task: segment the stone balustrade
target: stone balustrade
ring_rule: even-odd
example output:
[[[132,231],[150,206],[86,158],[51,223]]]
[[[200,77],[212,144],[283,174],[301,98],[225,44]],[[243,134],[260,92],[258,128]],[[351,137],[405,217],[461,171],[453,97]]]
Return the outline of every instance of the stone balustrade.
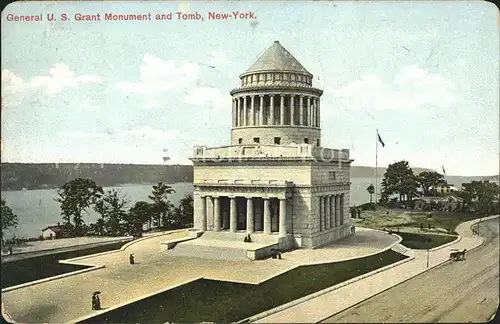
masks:
[[[236,159],[245,158],[310,158],[329,161],[334,160],[349,160],[349,150],[345,149],[333,149],[318,147],[314,147],[310,144],[303,144],[287,146],[275,145],[238,145],[209,148],[205,146],[194,146],[193,159],[225,159],[232,158]]]

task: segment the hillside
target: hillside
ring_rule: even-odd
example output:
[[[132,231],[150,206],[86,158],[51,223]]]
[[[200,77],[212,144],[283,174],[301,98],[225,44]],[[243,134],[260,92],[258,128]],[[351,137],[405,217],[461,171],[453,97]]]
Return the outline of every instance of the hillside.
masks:
[[[1,163],[1,182],[2,190],[21,190],[22,188],[33,189],[42,189],[57,188],[69,181],[78,177],[93,179],[97,183],[102,186],[112,186],[126,184],[152,184],[160,181],[171,184],[181,182],[193,182],[193,170],[191,165],[144,165],[122,164],[94,164],[90,163],[78,164],[70,163],[56,164],[52,163],[36,164],[14,163]],[[369,178],[374,177],[375,167],[359,166],[351,166],[351,178]],[[378,168],[379,179],[381,179],[387,168]],[[416,174],[430,169],[417,168],[412,168]]]
[[[91,179],[101,186],[111,186],[123,184],[150,184],[162,181],[168,183],[189,182],[193,182],[193,173],[192,166],[188,165],[143,165],[121,164],[93,164],[89,163],[77,164],[72,163],[54,164],[35,164],[13,163],[1,163],[1,182],[2,190],[19,190],[23,188],[32,189],[57,188],[67,182],[78,177]]]

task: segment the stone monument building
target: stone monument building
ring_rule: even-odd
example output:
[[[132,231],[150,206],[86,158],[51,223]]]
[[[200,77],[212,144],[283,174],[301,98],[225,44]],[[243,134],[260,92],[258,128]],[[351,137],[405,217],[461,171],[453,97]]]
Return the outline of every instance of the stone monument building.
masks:
[[[321,146],[321,117],[320,101],[323,91],[312,86],[313,76],[304,67],[276,40],[271,46],[247,71],[240,75],[241,86],[231,91],[232,101],[232,116],[231,145],[212,148],[195,146],[192,159],[194,167],[194,227],[205,232],[226,232],[225,236],[247,233],[253,238],[266,237],[276,240],[282,249],[297,247],[314,248],[354,233],[354,228],[349,221],[350,164],[349,150],[325,148]]]

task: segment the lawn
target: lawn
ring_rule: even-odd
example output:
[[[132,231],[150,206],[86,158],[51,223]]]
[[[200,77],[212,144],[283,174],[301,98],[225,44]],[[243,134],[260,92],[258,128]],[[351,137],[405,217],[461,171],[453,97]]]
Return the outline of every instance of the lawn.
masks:
[[[318,291],[401,260],[408,258],[391,250],[360,259],[317,265],[301,266],[258,285],[241,284],[228,282],[202,279],[173,289],[89,319],[81,323],[154,323],[177,322],[232,322],[240,320],[292,301]]]
[[[445,212],[441,211],[437,212],[432,212],[431,218],[427,212],[413,212],[402,210],[389,209],[382,207],[378,207],[377,211],[363,211],[361,215],[361,219],[353,219],[353,223],[357,226],[377,229],[397,227],[420,227],[421,223],[426,229],[430,225],[434,228],[441,228],[453,232],[458,225],[463,222],[483,217],[479,215],[467,213],[463,213]]]
[[[437,247],[453,241],[457,239],[457,236],[451,235],[441,235],[429,234],[409,233],[401,232],[396,234],[400,235],[404,240],[400,243],[408,248],[415,249],[429,249]]]

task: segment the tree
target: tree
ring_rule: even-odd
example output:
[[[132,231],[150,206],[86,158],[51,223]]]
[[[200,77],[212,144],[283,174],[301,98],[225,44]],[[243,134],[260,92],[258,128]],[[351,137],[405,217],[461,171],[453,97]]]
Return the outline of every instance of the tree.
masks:
[[[424,196],[426,196],[430,194],[429,188],[432,187],[430,186],[435,187],[439,184],[444,182],[443,175],[436,172],[425,171],[420,173],[417,177],[417,181],[421,187],[423,191]]]
[[[475,211],[480,214],[488,214],[493,213],[496,211],[498,204],[499,187],[496,183],[487,181],[473,181],[470,183],[463,183],[462,185],[463,189],[460,195],[463,198],[466,205],[474,207]]]
[[[174,210],[173,214],[174,228],[186,228],[193,227],[194,219],[194,214],[193,199],[192,195],[187,195],[181,199],[178,206]]]
[[[10,228],[15,227],[17,227],[18,221],[18,217],[7,204],[5,200],[1,199],[1,208],[0,212],[1,212],[2,234],[2,242],[3,240],[3,231]]]
[[[156,226],[161,227],[168,227],[170,220],[167,218],[170,216],[173,206],[168,199],[168,195],[176,192],[172,187],[161,182],[159,182],[158,185],[153,185],[152,194],[147,197],[153,201],[152,206],[152,215],[155,220]]]
[[[125,219],[126,228],[132,233],[137,234],[141,233],[143,225],[151,219],[152,207],[150,203],[143,201],[137,201],[133,207],[129,211]]]
[[[401,161],[389,165],[382,181],[382,200],[387,201],[390,195],[397,194],[399,197],[399,201],[404,201],[411,200],[412,198],[417,196],[417,190],[418,185],[416,177],[414,174],[407,161]]]
[[[375,190],[374,186],[372,185],[374,184],[370,184],[367,188],[366,190],[367,190],[370,196],[370,205],[372,202],[372,195],[374,194]]]
[[[83,226],[84,222],[82,218],[82,213],[99,199],[103,193],[102,187],[98,186],[94,181],[89,179],[77,178],[63,185],[61,189],[58,189],[58,197],[56,199],[61,205],[61,214],[65,223],[65,228],[71,231],[71,234],[78,236],[83,235]],[[71,217],[73,218],[74,226],[71,223]]]
[[[106,232],[106,234],[114,236],[122,235],[125,231],[124,224],[127,213],[126,210],[124,210],[129,202],[125,196],[120,195],[119,191],[113,189],[109,190],[96,201],[94,208],[96,212],[100,213],[102,218],[104,221],[104,225]]]

